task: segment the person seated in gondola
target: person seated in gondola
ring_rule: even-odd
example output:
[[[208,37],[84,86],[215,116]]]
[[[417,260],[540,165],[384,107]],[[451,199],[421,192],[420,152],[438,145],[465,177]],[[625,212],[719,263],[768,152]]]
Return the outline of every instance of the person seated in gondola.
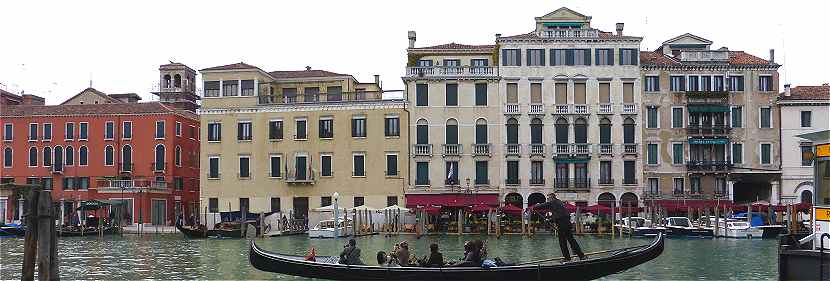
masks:
[[[355,265],[363,265],[363,263],[360,259],[360,255],[361,251],[356,245],[355,239],[350,239],[346,245],[344,245],[344,248],[340,255],[339,264]]]
[[[421,260],[419,262],[422,267],[443,267],[444,265],[443,255],[439,251],[439,246],[435,243],[430,244],[430,254],[428,258],[426,256]]]
[[[397,263],[401,266],[407,266],[411,263],[409,262],[410,256],[410,254],[407,241],[403,241],[399,243],[397,248],[395,252],[395,256],[397,259]]]
[[[475,240],[472,242],[468,241],[464,243],[465,254],[464,258],[460,261],[452,264],[451,267],[481,267],[482,261],[479,250],[476,246]]]

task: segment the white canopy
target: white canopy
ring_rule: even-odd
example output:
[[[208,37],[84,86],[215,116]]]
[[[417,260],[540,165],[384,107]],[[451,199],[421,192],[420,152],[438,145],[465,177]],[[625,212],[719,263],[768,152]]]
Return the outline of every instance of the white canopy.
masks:
[[[334,206],[333,205],[329,205],[327,206],[321,207],[313,209],[314,211],[319,212],[333,212],[334,208]]]
[[[403,212],[407,212],[410,211],[409,209],[401,207],[397,205],[391,205],[393,206],[389,206],[382,209],[380,210],[398,210]]]
[[[377,211],[378,209],[366,206],[367,205],[362,205],[360,206],[355,207],[348,209],[351,211],[356,211],[354,210],[361,211]]]

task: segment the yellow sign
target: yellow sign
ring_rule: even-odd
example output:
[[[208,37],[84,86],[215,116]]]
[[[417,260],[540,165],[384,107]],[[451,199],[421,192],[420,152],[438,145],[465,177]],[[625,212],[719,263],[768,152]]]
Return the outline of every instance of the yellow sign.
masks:
[[[830,144],[822,144],[824,145],[820,145],[816,146],[816,151],[815,153],[817,157],[830,157]]]
[[[815,208],[815,220],[818,221],[830,221],[830,208]]]

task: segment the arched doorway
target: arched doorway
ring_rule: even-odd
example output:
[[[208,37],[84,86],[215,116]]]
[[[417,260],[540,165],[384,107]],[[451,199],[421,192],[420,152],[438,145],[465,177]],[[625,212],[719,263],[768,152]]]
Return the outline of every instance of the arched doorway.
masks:
[[[813,195],[811,190],[803,190],[801,193],[801,201],[799,202],[803,203],[812,204]]]
[[[607,192],[603,193],[598,196],[597,203],[604,206],[609,207],[615,206],[616,202],[616,197],[611,193]]]
[[[510,193],[505,196],[505,204],[509,204],[519,208],[523,208],[523,198],[520,194],[516,193]]]
[[[628,192],[621,195],[620,200],[621,207],[638,207],[638,196],[630,192]]]
[[[540,204],[546,202],[546,196],[540,193],[533,193],[529,195],[527,201],[528,202],[528,206],[532,206],[538,204]]]

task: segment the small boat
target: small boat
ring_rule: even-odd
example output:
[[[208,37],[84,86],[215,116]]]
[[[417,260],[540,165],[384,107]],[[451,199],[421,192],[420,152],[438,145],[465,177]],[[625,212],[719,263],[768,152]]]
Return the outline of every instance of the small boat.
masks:
[[[786,227],[782,225],[768,225],[764,224],[765,219],[767,221],[766,214],[762,213],[753,213],[752,215],[751,224],[750,222],[752,228],[760,230],[763,234],[762,233],[762,238],[778,238],[782,234],[786,232]],[[741,212],[742,213],[737,213],[732,217],[733,219],[746,222],[747,221],[747,213]]]
[[[24,236],[25,236],[25,228],[23,225],[17,224],[4,224],[0,223],[0,237]]]
[[[81,227],[73,226],[68,226],[61,229],[63,230],[57,231],[57,236],[64,237],[94,236],[99,235],[100,229],[93,227],[87,227],[82,230]],[[103,235],[111,235],[117,233],[117,228],[115,227],[108,226],[103,228]]]
[[[479,281],[490,280],[590,280],[621,272],[656,258],[664,251],[664,239],[662,234],[658,234],[650,244],[610,251],[608,255],[574,262],[558,263],[559,259],[549,259],[520,265],[500,266],[487,268],[477,267],[453,267],[437,268],[415,267],[385,267],[369,265],[345,265],[337,263],[339,257],[327,256],[317,256],[315,261],[306,261],[303,256],[285,255],[266,251],[258,247],[254,241],[250,244],[249,261],[254,268],[264,271],[309,278],[316,278],[336,280],[471,280]]]
[[[194,226],[184,226],[176,224],[176,228],[181,232],[188,238],[206,238],[212,235],[212,230],[207,230],[206,226],[202,225]]]
[[[616,226],[622,234],[627,235],[642,237],[646,237],[655,236],[660,233],[664,233],[666,230],[666,228],[657,226],[653,226],[651,220],[646,219],[642,217],[627,217],[622,219],[621,223]]]
[[[763,234],[762,230],[756,228],[752,228],[748,222],[729,219],[725,220],[719,218],[719,225],[723,230],[722,237],[737,238],[761,238]]]
[[[320,221],[316,226],[308,230],[308,234],[309,238],[335,238],[335,226],[334,219],[329,219]],[[353,230],[352,225],[351,219],[344,220],[342,219],[338,219],[337,230],[338,230],[337,237],[346,237],[351,236]]]
[[[223,238],[241,238],[246,237],[246,235],[242,228],[243,226],[247,227],[252,226],[255,231],[254,236],[259,236],[259,229],[256,225],[256,221],[249,221],[244,223],[236,221],[231,222],[221,222],[216,224],[213,230],[208,231],[208,236],[212,237]]]
[[[714,236],[714,232],[712,228],[706,227],[697,227],[693,226],[691,222],[688,218],[684,217],[669,217],[663,219],[663,224],[666,229],[667,236],[672,237],[697,237],[710,238]]]

